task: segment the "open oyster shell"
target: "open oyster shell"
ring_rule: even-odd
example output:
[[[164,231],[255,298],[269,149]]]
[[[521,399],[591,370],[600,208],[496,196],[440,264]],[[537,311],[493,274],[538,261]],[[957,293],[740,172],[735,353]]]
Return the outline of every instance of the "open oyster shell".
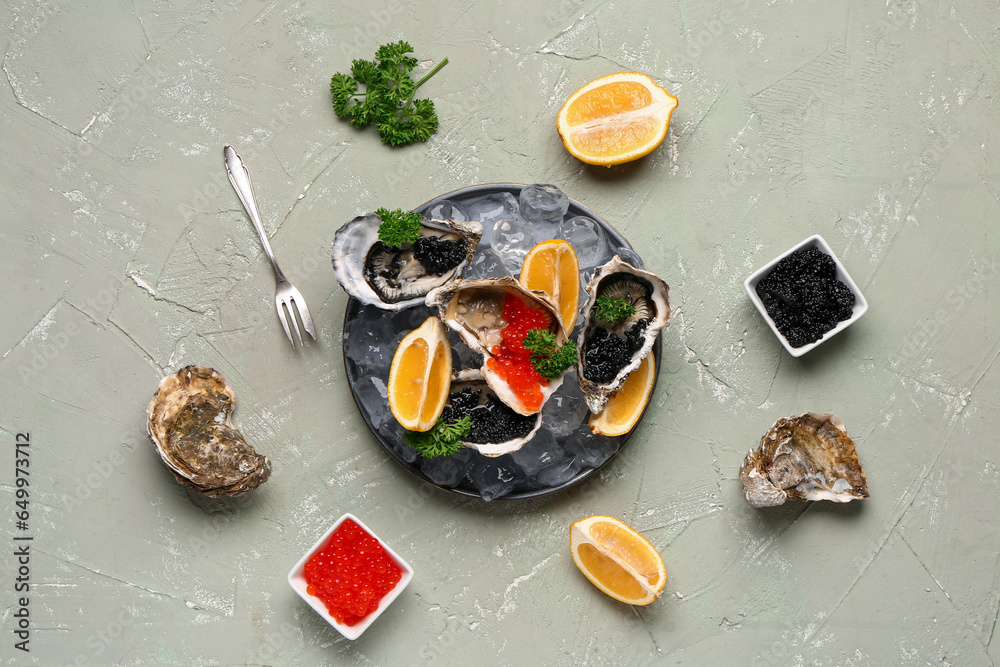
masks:
[[[331,261],[337,278],[347,293],[368,305],[374,305],[382,309],[396,311],[422,304],[429,291],[458,278],[471,260],[484,229],[478,221],[423,220],[420,235],[423,239],[435,238],[439,241],[458,242],[465,257],[456,265],[439,273],[416,258],[413,244],[405,244],[399,248],[386,247],[378,238],[378,229],[382,221],[376,214],[358,217],[341,227],[335,235]]]
[[[426,305],[437,308],[443,322],[458,333],[464,342],[473,350],[483,355],[484,362],[480,370],[488,385],[503,402],[520,414],[525,415],[538,413],[545,402],[562,384],[562,377],[550,380],[547,386],[542,387],[543,398],[542,405],[535,409],[529,408],[500,376],[487,365],[492,356],[492,348],[501,342],[500,331],[506,324],[501,315],[505,296],[511,293],[547,314],[550,322],[549,328],[556,336],[556,344],[561,346],[567,339],[558,310],[545,292],[527,289],[511,277],[469,281],[459,280],[433,290],[426,296]]]
[[[636,268],[616,255],[612,260],[598,268],[587,286],[588,301],[585,305],[585,320],[578,339],[579,357],[579,383],[591,413],[601,413],[613,393],[621,388],[630,372],[636,369],[652,348],[661,329],[669,324],[672,314],[669,304],[669,286],[653,273]],[[627,299],[637,311],[625,320],[614,324],[599,320],[594,314],[595,302],[602,296]],[[613,363],[605,352],[610,347],[616,347],[629,358],[623,365]],[[605,345],[597,344],[600,338],[605,338]]]
[[[234,393],[219,373],[212,369],[190,365],[162,380],[147,409],[147,431],[160,457],[181,483],[210,496],[236,496],[257,487],[268,479],[271,467],[268,457],[256,453],[231,424],[230,418],[234,405]]]
[[[806,413],[800,416],[778,419],[761,441],[761,447],[748,453],[740,470],[740,476],[747,500],[755,507],[767,507],[783,504],[787,498],[802,500],[826,500],[842,502],[869,498],[865,475],[858,460],[855,445],[839,418],[831,414]]]
[[[462,444],[475,449],[485,456],[494,457],[517,451],[533,438],[541,425],[541,411],[534,415],[521,415],[514,412],[499,399],[487,383],[479,369],[465,369],[452,376],[449,401],[444,411],[457,418],[467,415],[471,416],[472,426],[468,435]]]

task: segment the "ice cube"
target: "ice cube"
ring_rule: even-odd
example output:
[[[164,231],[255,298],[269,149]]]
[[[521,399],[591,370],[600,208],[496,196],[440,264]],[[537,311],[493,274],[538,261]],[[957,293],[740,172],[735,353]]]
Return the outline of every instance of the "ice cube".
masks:
[[[404,309],[392,315],[391,320],[396,333],[402,331],[408,333],[422,325],[429,316],[438,314],[437,308],[432,308],[422,305]]]
[[[403,438],[403,434],[404,430],[395,419],[389,419],[377,430],[383,440],[390,448],[394,452],[407,463],[413,463],[419,456],[418,452],[404,443]]]
[[[497,221],[505,219],[520,219],[519,206],[516,198],[510,192],[498,192],[471,199],[465,202],[466,209],[472,220],[476,220],[482,223],[484,230],[480,243],[480,248],[490,242],[493,228]]]
[[[518,482],[523,480],[524,474],[513,462],[509,455],[494,458],[482,456],[474,456],[468,473],[470,478],[484,500],[489,501],[497,499],[510,493]]]
[[[537,474],[536,479],[539,484],[549,488],[561,486],[574,478],[581,472],[584,467],[583,463],[575,458],[565,458],[540,469]]]
[[[593,277],[595,269],[580,270],[581,283],[580,292],[580,309],[577,321],[578,325],[582,325],[587,315],[587,306],[590,296],[586,290],[588,284]],[[576,340],[576,334],[571,339]]]
[[[391,350],[391,355],[394,355],[402,340],[404,338],[412,332],[412,329],[402,328],[395,332],[387,347]]]
[[[561,222],[569,207],[569,201],[567,196],[555,186],[544,184],[533,184],[524,187],[521,191],[519,199],[520,214],[523,219],[532,223],[557,223]]]
[[[387,377],[388,371],[395,348],[393,342],[396,332],[393,322],[384,312],[372,307],[371,309],[378,311],[379,316],[372,316],[363,308],[361,313],[348,324],[345,334],[344,346],[347,358],[351,361],[356,377],[378,375]]]
[[[580,389],[576,369],[564,373],[562,385],[546,402],[542,412],[542,425],[557,437],[567,436],[572,433],[578,428],[589,413],[583,394]]]
[[[420,462],[421,471],[434,483],[440,486],[451,488],[457,486],[466,477],[473,454],[472,449],[464,448],[453,455],[433,458],[423,458]]]
[[[491,246],[496,255],[501,259],[506,270],[513,276],[517,276],[520,272],[522,263],[529,250],[535,245],[534,236],[534,229],[531,224],[522,220],[510,219],[512,220],[501,220],[496,223],[491,240]]]
[[[388,420],[393,419],[388,406],[388,394],[385,380],[377,376],[365,376],[359,378],[354,385],[354,391],[358,402],[364,411],[368,414],[372,427],[377,430]]]
[[[565,447],[568,453],[586,466],[596,468],[602,465],[620,449],[621,438],[596,435],[589,431],[589,427],[584,427],[565,440]]]
[[[577,216],[568,220],[561,225],[557,233],[557,238],[563,239],[570,243],[575,249],[581,269],[593,268],[609,260],[611,256],[608,251],[608,247],[603,230],[597,222],[591,218],[584,216]]]
[[[474,256],[472,261],[468,267],[463,271],[462,278],[468,280],[473,280],[487,278],[498,278],[511,275],[505,267],[502,259],[489,247],[484,248],[480,247]]]
[[[466,221],[470,220],[469,213],[462,204],[448,200],[440,200],[431,206],[425,214],[428,218],[440,220]]]
[[[387,312],[371,306],[361,306],[347,327],[345,344],[351,345],[366,344],[370,342],[372,337],[368,334],[382,333],[392,329],[393,324]]]
[[[528,477],[533,477],[537,472],[541,468],[566,458],[566,453],[562,446],[557,443],[553,433],[542,427],[533,438],[520,449],[511,454],[511,458],[522,470]]]

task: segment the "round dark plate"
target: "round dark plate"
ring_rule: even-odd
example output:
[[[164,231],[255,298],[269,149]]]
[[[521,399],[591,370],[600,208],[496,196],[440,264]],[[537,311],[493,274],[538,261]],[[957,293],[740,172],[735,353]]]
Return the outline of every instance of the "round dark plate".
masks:
[[[390,415],[386,420],[387,402],[369,388],[373,380],[371,370],[364,363],[365,352],[383,344],[389,347],[379,353],[391,355],[402,336],[418,326],[424,317],[437,313],[421,306],[396,313],[379,311],[381,322],[367,326],[371,319],[365,317],[367,307],[352,296],[347,303],[344,321],[344,364],[352,394],[363,419],[378,442],[400,465],[424,481],[448,492],[468,497],[481,498],[480,492],[467,475],[455,486],[443,486],[434,482],[421,468],[421,460],[413,451],[401,443],[401,428]],[[555,493],[584,481],[604,466],[620,452],[634,431],[618,437],[618,448],[597,466],[584,465],[567,481],[550,485],[529,477],[519,479],[511,492],[498,498],[504,500],[532,499]],[[416,208],[418,212],[425,213],[441,201],[447,200],[464,206],[486,195],[508,193],[517,199],[525,184],[498,183],[471,186],[443,194]],[[605,234],[612,255],[617,247],[635,252],[624,237],[599,215],[579,202],[571,199],[564,221],[576,216],[587,216],[598,222]],[[656,359],[660,358],[662,340],[658,336],[652,349]],[[564,443],[577,436],[575,432],[567,436],[556,436],[556,442]],[[654,390],[662,364],[656,363]],[[472,456],[484,460],[489,458],[470,450]],[[384,378],[380,378],[383,388],[389,376],[386,368]],[[362,382],[366,382],[364,393],[360,388]],[[363,332],[352,331],[352,324]],[[586,429],[586,417],[581,426]],[[586,295],[581,294],[581,304]],[[577,455],[570,455],[569,462]]]

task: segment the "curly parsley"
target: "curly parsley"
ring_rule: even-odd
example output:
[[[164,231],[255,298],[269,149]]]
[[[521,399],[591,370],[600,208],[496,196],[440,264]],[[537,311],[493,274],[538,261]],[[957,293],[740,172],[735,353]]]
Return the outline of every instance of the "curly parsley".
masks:
[[[376,213],[382,221],[378,231],[379,238],[384,245],[398,248],[407,243],[412,243],[418,239],[422,217],[419,213],[412,211],[405,212],[399,208],[391,211],[385,208],[378,208]]]
[[[437,423],[429,431],[423,432],[406,431],[403,435],[404,442],[419,453],[423,458],[433,458],[451,455],[459,451],[462,446],[461,439],[467,436],[471,428],[471,416],[467,416],[450,423],[439,417]]]
[[[569,368],[577,363],[578,350],[576,344],[568,340],[560,346],[556,346],[556,334],[541,328],[536,328],[528,331],[523,340],[523,347],[530,352],[531,363],[539,375],[551,380],[560,376]]]
[[[411,73],[418,63],[417,59],[408,55],[414,51],[408,43],[401,41],[383,45],[377,50],[374,61],[353,60],[351,74],[337,73],[331,79],[330,89],[335,112],[339,118],[348,120],[354,127],[363,128],[374,122],[383,142],[391,146],[401,146],[420,141],[426,141],[439,127],[433,101],[426,99],[414,99],[415,91],[449,62],[446,57],[426,75],[414,84]],[[366,88],[359,92],[362,83]]]
[[[609,323],[621,322],[636,313],[636,309],[634,305],[624,298],[616,299],[612,297],[605,296],[601,296],[596,299],[593,311],[595,317],[599,320]]]

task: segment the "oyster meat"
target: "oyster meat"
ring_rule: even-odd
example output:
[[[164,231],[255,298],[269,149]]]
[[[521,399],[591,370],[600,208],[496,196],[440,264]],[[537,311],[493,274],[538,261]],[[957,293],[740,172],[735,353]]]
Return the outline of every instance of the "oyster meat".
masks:
[[[480,369],[465,369],[452,376],[449,399],[442,416],[448,423],[467,416],[471,417],[471,429],[462,443],[486,456],[494,457],[516,451],[533,438],[541,424],[541,411],[534,415],[520,415],[500,400],[486,382]]]
[[[802,500],[826,500],[842,502],[869,498],[865,475],[860,465],[854,443],[840,419],[832,414],[805,413],[799,416],[778,419],[761,441],[760,448],[749,451],[739,471],[747,500],[755,507],[767,507],[783,504],[787,498]]]
[[[384,245],[378,238],[378,229],[382,221],[376,214],[358,217],[346,224],[336,233],[333,246],[332,261],[337,279],[348,293],[363,303],[387,310],[396,311],[424,303],[425,296],[433,289],[458,278],[471,260],[484,229],[479,222],[423,219],[419,238],[413,243],[406,243],[398,248]]]
[[[519,414],[526,415],[539,413],[543,404],[561,384],[562,377],[552,379],[541,387],[543,401],[537,408],[528,406],[499,374],[490,367],[494,346],[501,344],[501,331],[508,323],[503,319],[504,301],[508,295],[514,296],[530,307],[543,312],[549,329],[556,337],[556,345],[562,345],[568,338],[562,325],[558,310],[545,292],[527,289],[511,277],[468,281],[460,280],[435,289],[426,296],[426,305],[438,308],[442,321],[456,332],[471,349],[483,355],[484,362],[480,370],[486,382],[501,400]]]
[[[672,314],[669,304],[669,286],[653,273],[636,268],[616,255],[612,260],[597,269],[587,286],[588,301],[585,306],[585,320],[578,339],[579,355],[579,382],[590,411],[597,414],[603,410],[612,394],[622,386],[629,373],[637,368],[651,349],[661,329],[669,324]],[[601,320],[595,313],[595,305],[599,297],[625,299],[636,311],[621,321],[612,323]]]
[[[230,419],[234,404],[234,393],[219,373],[213,369],[191,365],[162,380],[147,409],[147,431],[160,457],[180,482],[209,496],[235,496],[256,488],[267,480],[271,471],[269,457],[257,454],[232,425]]]

